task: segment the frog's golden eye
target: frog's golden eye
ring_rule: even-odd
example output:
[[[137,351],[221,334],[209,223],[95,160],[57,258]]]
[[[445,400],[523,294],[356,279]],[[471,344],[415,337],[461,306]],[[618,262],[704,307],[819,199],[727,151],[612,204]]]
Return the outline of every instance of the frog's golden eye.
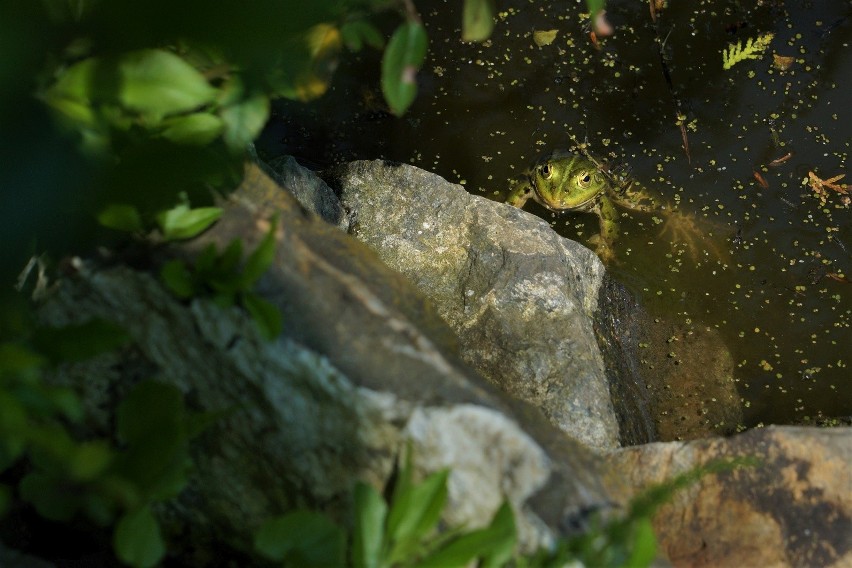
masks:
[[[579,185],[583,186],[587,186],[591,181],[591,176],[587,173],[586,173],[579,175],[577,178]]]
[[[546,163],[542,165],[541,164],[540,171],[542,175],[545,179],[549,179],[552,175],[553,171],[550,165],[551,164]]]

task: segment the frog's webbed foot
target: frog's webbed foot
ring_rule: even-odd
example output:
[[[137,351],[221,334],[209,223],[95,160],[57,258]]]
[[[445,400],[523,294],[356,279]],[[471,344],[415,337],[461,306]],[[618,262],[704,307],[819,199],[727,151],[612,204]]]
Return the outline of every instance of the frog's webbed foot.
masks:
[[[699,260],[699,254],[703,251],[718,260],[725,261],[728,257],[728,251],[719,245],[713,237],[714,230],[721,229],[718,225],[707,220],[699,219],[693,216],[676,211],[667,214],[659,235],[669,241],[674,249],[678,249],[679,245],[683,245],[688,252],[691,259],[695,262]]]

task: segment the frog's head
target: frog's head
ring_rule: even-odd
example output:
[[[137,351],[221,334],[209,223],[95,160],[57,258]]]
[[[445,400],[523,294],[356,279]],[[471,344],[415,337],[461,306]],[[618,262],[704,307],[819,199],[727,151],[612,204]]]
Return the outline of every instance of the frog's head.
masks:
[[[554,155],[540,160],[533,169],[531,176],[535,199],[549,209],[556,211],[578,209],[583,209],[591,205],[598,195],[608,190],[609,183],[606,177],[592,160],[576,154],[568,154],[559,156]]]

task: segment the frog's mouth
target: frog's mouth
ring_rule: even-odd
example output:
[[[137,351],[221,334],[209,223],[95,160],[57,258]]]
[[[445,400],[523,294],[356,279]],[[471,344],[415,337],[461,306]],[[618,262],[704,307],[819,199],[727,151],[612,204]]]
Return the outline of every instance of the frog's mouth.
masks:
[[[556,212],[569,211],[586,211],[594,209],[598,195],[593,195],[586,200],[578,204],[569,206],[562,206],[553,203],[544,198],[539,192],[538,188],[534,184],[533,187],[534,190],[533,195],[535,200],[549,210]]]

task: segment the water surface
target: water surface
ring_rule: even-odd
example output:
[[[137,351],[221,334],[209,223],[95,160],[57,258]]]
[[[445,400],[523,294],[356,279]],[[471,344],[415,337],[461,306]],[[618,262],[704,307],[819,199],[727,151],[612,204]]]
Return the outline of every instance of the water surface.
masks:
[[[629,169],[635,178],[702,222],[697,251],[660,233],[659,217],[626,213],[612,271],[640,298],[650,312],[663,319],[718,328],[736,361],[737,386],[745,407],[744,427],[771,423],[832,422],[852,417],[852,301],[852,226],[847,198],[829,189],[824,204],[806,182],[811,171],[824,180],[848,172],[852,127],[852,4],[844,1],[669,2],[653,25],[646,1],[610,0],[608,9],[616,35],[593,42],[581,13],[584,2],[513,0],[499,3],[502,10],[491,40],[476,46],[459,40],[460,1],[417,1],[431,40],[429,57],[419,77],[420,95],[402,120],[387,114],[377,88],[378,53],[364,52],[344,59],[327,96],[312,104],[281,103],[259,147],[263,153],[292,153],[310,167],[320,168],[343,160],[385,158],[419,165],[488,198],[503,199],[512,179],[542,153],[582,143],[592,154]],[[531,203],[527,209],[550,221],[561,235],[584,242],[599,231],[594,215],[555,215]],[[775,35],[765,55],[722,70],[722,53],[727,46],[766,33]],[[552,44],[536,46],[533,32],[557,30]],[[794,58],[787,70],[777,68],[772,54]],[[689,149],[685,152],[679,120],[685,124]]]

